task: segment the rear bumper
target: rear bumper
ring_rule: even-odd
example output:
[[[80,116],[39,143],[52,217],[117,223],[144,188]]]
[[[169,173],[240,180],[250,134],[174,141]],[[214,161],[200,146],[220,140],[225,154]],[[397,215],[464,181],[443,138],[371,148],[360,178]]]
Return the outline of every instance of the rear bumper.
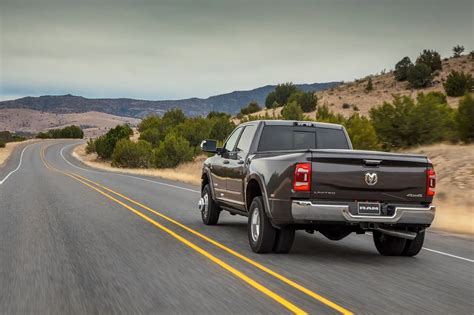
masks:
[[[320,223],[329,222],[354,223],[361,223],[365,222],[391,224],[411,224],[430,225],[434,219],[436,208],[435,206],[422,207],[418,206],[396,206],[393,216],[387,216],[355,215],[349,211],[350,208],[348,204],[320,204],[309,201],[300,201],[296,200],[292,202],[291,209],[294,222],[303,223]]]

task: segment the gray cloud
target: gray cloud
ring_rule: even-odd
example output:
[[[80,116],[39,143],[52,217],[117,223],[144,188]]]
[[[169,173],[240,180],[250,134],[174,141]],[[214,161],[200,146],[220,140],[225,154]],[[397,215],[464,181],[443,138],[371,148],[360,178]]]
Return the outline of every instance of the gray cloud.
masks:
[[[433,48],[448,56],[453,45],[462,44],[473,50],[473,5],[471,1],[437,1],[433,0],[391,1],[386,0],[266,1],[207,0],[197,1],[46,1],[0,0],[1,54],[0,97],[7,98],[11,95],[72,93],[95,97],[133,97],[159,99],[209,95],[284,81],[305,82],[321,82],[335,80],[349,80],[390,67],[403,56],[415,57],[422,48]]]

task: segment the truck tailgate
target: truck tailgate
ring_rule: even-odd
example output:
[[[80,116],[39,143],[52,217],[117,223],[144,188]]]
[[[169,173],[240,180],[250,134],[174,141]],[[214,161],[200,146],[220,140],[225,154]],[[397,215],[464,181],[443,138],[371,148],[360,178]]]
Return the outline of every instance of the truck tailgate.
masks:
[[[311,157],[312,172],[311,185],[311,199],[329,199],[333,201],[342,200],[372,201],[389,202],[427,202],[426,191],[426,170],[431,165],[426,157],[414,155],[405,155],[368,151],[346,150],[313,150]]]

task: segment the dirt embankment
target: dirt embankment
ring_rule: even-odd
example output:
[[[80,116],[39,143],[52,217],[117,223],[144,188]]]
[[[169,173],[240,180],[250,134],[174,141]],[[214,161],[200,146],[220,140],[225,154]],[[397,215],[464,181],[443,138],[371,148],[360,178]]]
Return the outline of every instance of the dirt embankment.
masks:
[[[474,145],[460,145],[439,144],[430,146],[426,146],[404,151],[410,153],[426,154],[435,166],[438,180],[435,201],[437,212],[433,227],[439,229],[455,233],[474,234],[474,161]],[[73,155],[91,167],[125,173],[152,176],[194,184],[199,184],[200,182],[202,164],[205,159],[204,155],[199,157],[193,162],[183,164],[173,169],[136,169],[114,168],[107,162],[97,160],[96,154],[85,154],[85,143],[75,148]]]
[[[2,167],[7,160],[11,155],[15,149],[17,147],[21,144],[23,144],[27,143],[27,144],[36,142],[41,140],[33,139],[32,140],[28,140],[21,142],[10,142],[6,144],[5,148],[0,148],[0,167]]]

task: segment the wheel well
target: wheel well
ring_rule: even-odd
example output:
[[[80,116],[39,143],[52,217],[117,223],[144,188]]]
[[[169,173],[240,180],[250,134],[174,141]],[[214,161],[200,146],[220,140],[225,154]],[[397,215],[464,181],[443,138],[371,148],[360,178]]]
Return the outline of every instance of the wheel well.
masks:
[[[201,185],[201,192],[208,183],[209,185],[209,179],[206,173],[205,172],[202,176]]]
[[[249,209],[253,199],[258,196],[262,196],[262,192],[259,183],[254,179],[253,179],[248,182],[246,190],[246,204],[247,210]]]

